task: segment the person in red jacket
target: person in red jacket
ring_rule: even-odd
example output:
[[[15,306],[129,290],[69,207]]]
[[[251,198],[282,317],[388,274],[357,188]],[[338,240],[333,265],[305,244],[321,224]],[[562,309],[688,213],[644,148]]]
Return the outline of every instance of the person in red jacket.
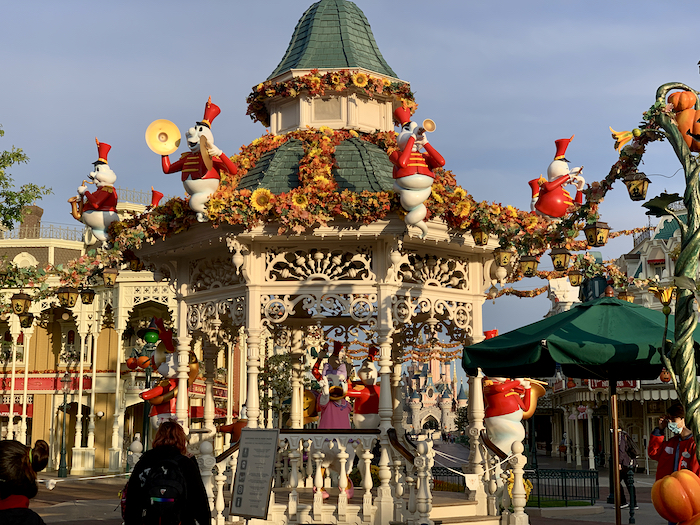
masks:
[[[667,415],[659,419],[659,426],[651,433],[648,449],[649,458],[658,462],[656,474],[656,481],[675,471],[687,468],[700,476],[700,467],[696,455],[696,445],[692,433],[685,424],[685,409],[681,403],[674,403],[667,411]],[[667,427],[674,435],[669,439],[665,441],[663,431]]]

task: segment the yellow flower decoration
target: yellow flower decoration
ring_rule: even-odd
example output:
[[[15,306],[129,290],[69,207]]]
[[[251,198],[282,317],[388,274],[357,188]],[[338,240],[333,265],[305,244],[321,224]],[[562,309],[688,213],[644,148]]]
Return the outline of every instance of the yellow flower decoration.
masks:
[[[665,287],[651,286],[647,289],[665,306],[669,306],[672,300],[675,290],[675,286]]]
[[[369,82],[369,78],[366,74],[359,72],[351,76],[354,85],[361,88],[365,87],[368,83]]]
[[[463,199],[466,195],[466,191],[462,188],[461,187],[457,187],[454,192],[454,196],[459,199]]]
[[[383,81],[382,81],[384,86],[387,87],[391,86],[391,81],[390,81],[387,79],[383,79]]]
[[[272,208],[273,204],[273,195],[268,189],[264,188],[258,188],[252,193],[251,198],[251,204],[255,210],[259,212],[263,212],[267,211]]]
[[[208,207],[210,212],[213,213],[217,213],[221,212],[224,208],[225,204],[223,200],[217,199],[210,199],[208,203]]]
[[[293,196],[292,203],[293,205],[302,209],[306,208],[308,204],[308,200],[305,194],[298,193]]]
[[[349,130],[350,135],[354,137],[358,137],[359,135],[357,131],[353,130]]]

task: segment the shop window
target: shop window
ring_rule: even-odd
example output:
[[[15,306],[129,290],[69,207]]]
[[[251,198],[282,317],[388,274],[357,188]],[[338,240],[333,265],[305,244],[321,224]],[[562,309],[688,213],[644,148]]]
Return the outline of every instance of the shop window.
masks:
[[[4,335],[3,340],[0,346],[0,365],[10,365],[12,362],[12,334],[7,330]],[[15,346],[15,363],[19,365],[24,365],[24,349],[23,332],[18,337],[17,343]]]

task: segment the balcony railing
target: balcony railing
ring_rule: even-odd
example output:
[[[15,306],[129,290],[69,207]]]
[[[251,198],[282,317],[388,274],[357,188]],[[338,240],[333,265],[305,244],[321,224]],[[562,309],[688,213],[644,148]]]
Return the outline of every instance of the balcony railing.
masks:
[[[40,225],[31,227],[25,226],[21,226],[12,230],[0,232],[0,239],[10,240],[15,239],[57,239],[71,241],[82,241],[84,229],[83,227],[74,227],[49,223],[45,223]]]

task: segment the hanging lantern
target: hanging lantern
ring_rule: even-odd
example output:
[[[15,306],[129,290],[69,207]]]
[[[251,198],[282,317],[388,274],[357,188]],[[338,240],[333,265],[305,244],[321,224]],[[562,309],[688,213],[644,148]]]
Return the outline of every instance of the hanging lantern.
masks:
[[[111,288],[115,285],[119,271],[117,268],[104,268],[103,273],[104,286]]]
[[[618,299],[632,303],[634,303],[634,295],[629,293],[625,290],[622,290],[618,295]]]
[[[554,268],[557,271],[566,271],[569,266],[571,254],[566,248],[556,248],[551,251],[550,256],[551,256]]]
[[[476,246],[484,246],[488,243],[489,235],[487,231],[482,228],[478,227],[472,229],[471,232],[474,242]]]
[[[15,293],[11,298],[12,311],[16,314],[19,315],[27,313],[31,304],[31,299],[29,295],[23,292]]]
[[[34,315],[30,313],[23,313],[18,315],[19,319],[20,325],[23,328],[29,328],[32,326],[34,319]]]
[[[648,188],[651,181],[647,178],[645,174],[641,172],[637,172],[626,176],[623,180],[628,190],[629,195],[632,201],[638,201],[645,200]]]
[[[78,298],[79,292],[77,288],[64,286],[65,287],[60,287],[57,291],[57,296],[59,300],[60,305],[65,308],[72,308],[76,305]]]
[[[493,250],[493,256],[495,261],[497,265],[501,267],[505,267],[509,265],[514,252],[511,249],[500,247]]]
[[[567,382],[567,388],[574,388],[577,386],[575,381],[571,378],[569,378]]]
[[[519,264],[519,268],[522,273],[525,277],[531,277],[535,276],[537,271],[539,262],[536,256],[527,255],[520,258]]]
[[[667,383],[671,381],[671,375],[669,371],[665,368],[663,368],[659,376],[659,378],[662,382]]]
[[[607,223],[603,222],[594,222],[596,223],[588,224],[584,229],[584,233],[586,237],[588,244],[593,247],[602,247],[607,243],[609,231],[610,229]]]
[[[96,295],[94,290],[88,288],[86,289],[81,289],[79,293],[80,293],[81,300],[84,305],[90,305],[93,303],[95,296]]]
[[[139,259],[135,258],[136,259],[131,259],[129,262],[130,270],[133,271],[139,271],[140,265],[140,263]]]
[[[578,269],[573,268],[569,270],[568,275],[571,286],[576,287],[580,286],[583,278],[583,273]]]

